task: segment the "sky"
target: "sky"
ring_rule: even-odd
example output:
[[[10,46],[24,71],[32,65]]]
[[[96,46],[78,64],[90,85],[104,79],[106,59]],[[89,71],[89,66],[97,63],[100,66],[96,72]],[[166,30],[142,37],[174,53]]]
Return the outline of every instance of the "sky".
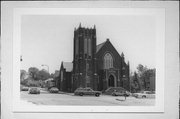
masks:
[[[96,25],[97,44],[104,42],[109,37],[110,41],[119,53],[120,54],[123,52],[125,56],[125,62],[129,61],[130,65],[130,71],[135,71],[138,64],[142,64],[147,66],[149,68],[155,68],[156,58],[155,59],[156,49],[156,22],[154,16],[141,15],[137,16],[133,15],[118,15],[114,16],[98,15],[100,16],[92,15],[23,15],[21,19],[21,53],[23,61],[21,63],[21,69],[28,71],[28,67],[36,67],[40,69],[47,69],[47,67],[40,65],[44,64],[49,66],[49,72],[53,73],[57,70],[59,70],[62,61],[68,62],[72,62],[73,58],[73,39],[74,27],[78,28],[80,23],[82,27],[90,28]]]

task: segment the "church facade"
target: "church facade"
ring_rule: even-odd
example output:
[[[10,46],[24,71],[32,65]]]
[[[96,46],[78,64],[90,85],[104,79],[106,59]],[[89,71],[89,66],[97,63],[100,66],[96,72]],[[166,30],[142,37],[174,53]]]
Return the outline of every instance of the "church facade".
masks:
[[[89,87],[95,90],[103,91],[110,87],[122,87],[127,90],[131,89],[130,88],[129,81],[129,62],[127,63],[125,62],[124,55],[122,52],[121,55],[120,55],[111,43],[109,39],[108,39],[104,42],[98,45],[96,45],[96,30],[95,26],[92,28],[85,28],[80,26],[76,29],[75,27],[74,34],[74,46],[73,61],[71,62],[63,62],[61,63],[59,79],[57,82],[57,86],[61,91],[70,92],[74,92],[77,88],[82,87]]]

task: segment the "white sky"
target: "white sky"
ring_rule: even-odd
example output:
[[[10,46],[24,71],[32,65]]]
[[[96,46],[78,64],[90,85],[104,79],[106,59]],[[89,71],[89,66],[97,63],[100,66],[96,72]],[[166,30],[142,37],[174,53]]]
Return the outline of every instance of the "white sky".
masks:
[[[141,63],[142,64],[147,66],[150,68],[155,68],[155,60],[156,60],[155,56],[156,52],[155,48],[156,40],[156,22],[154,16],[114,16],[98,16],[90,15],[92,16],[64,15],[66,16],[60,15],[24,15],[22,17],[21,32],[22,36],[21,43],[21,53],[23,60],[21,63],[21,68],[26,70],[30,67],[36,67],[40,69],[48,69],[45,67],[43,67],[40,65],[45,64],[49,66],[50,73],[52,73],[56,70],[59,70],[62,61],[68,62],[72,62],[73,58],[73,38],[74,28],[79,26],[80,21],[83,28],[84,27],[93,27],[94,23],[96,25],[97,35],[97,44],[104,42],[109,37],[110,41],[119,53],[120,54],[123,52],[125,56],[125,60],[130,62],[130,70],[132,71],[136,70],[137,65]]]

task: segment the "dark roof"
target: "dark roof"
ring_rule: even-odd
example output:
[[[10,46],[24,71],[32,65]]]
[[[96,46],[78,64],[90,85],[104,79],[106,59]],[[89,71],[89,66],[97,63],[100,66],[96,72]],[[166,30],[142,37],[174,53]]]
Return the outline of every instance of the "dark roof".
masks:
[[[63,62],[63,66],[65,70],[66,69],[67,72],[71,72],[73,69],[73,63],[71,62]]]
[[[107,42],[106,41],[96,46],[96,52],[97,52],[103,47],[101,46],[105,46],[103,45]]]

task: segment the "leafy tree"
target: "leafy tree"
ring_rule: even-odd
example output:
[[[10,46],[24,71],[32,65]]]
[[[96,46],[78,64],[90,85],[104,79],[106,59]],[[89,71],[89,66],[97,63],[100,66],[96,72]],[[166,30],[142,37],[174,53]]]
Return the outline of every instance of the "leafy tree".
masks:
[[[25,77],[27,72],[24,70],[20,70],[20,79],[23,80],[24,80]]]
[[[50,76],[50,78],[54,78],[54,73],[51,73]]]
[[[139,91],[140,89],[140,85],[138,77],[136,72],[134,72],[131,77],[131,92],[134,92],[132,93]]]
[[[50,78],[50,74],[45,70],[43,69],[39,71],[38,72],[38,78],[36,79],[41,80],[45,80],[49,78]]]
[[[59,71],[57,70],[56,69],[54,73],[51,73],[50,77],[54,79],[59,77]]]
[[[39,70],[38,68],[34,67],[30,67],[28,70],[29,75],[28,76],[26,79],[22,80],[21,79],[21,84],[27,86],[32,86],[41,87],[39,86],[43,87],[44,85],[44,80],[48,79],[49,77],[50,79],[50,75],[46,70],[42,69],[44,70]],[[25,76],[27,72],[24,70],[22,70],[21,73],[21,78],[23,78],[24,74]]]
[[[139,84],[140,82],[141,89],[146,90],[147,88],[147,84],[146,81],[147,83],[149,79],[150,81],[150,77],[155,76],[155,69],[149,69],[145,66],[144,66],[141,64],[139,64],[137,68],[138,72]]]
[[[28,70],[28,71],[30,75],[34,80],[38,80],[38,75],[39,69],[35,67],[30,67]]]

